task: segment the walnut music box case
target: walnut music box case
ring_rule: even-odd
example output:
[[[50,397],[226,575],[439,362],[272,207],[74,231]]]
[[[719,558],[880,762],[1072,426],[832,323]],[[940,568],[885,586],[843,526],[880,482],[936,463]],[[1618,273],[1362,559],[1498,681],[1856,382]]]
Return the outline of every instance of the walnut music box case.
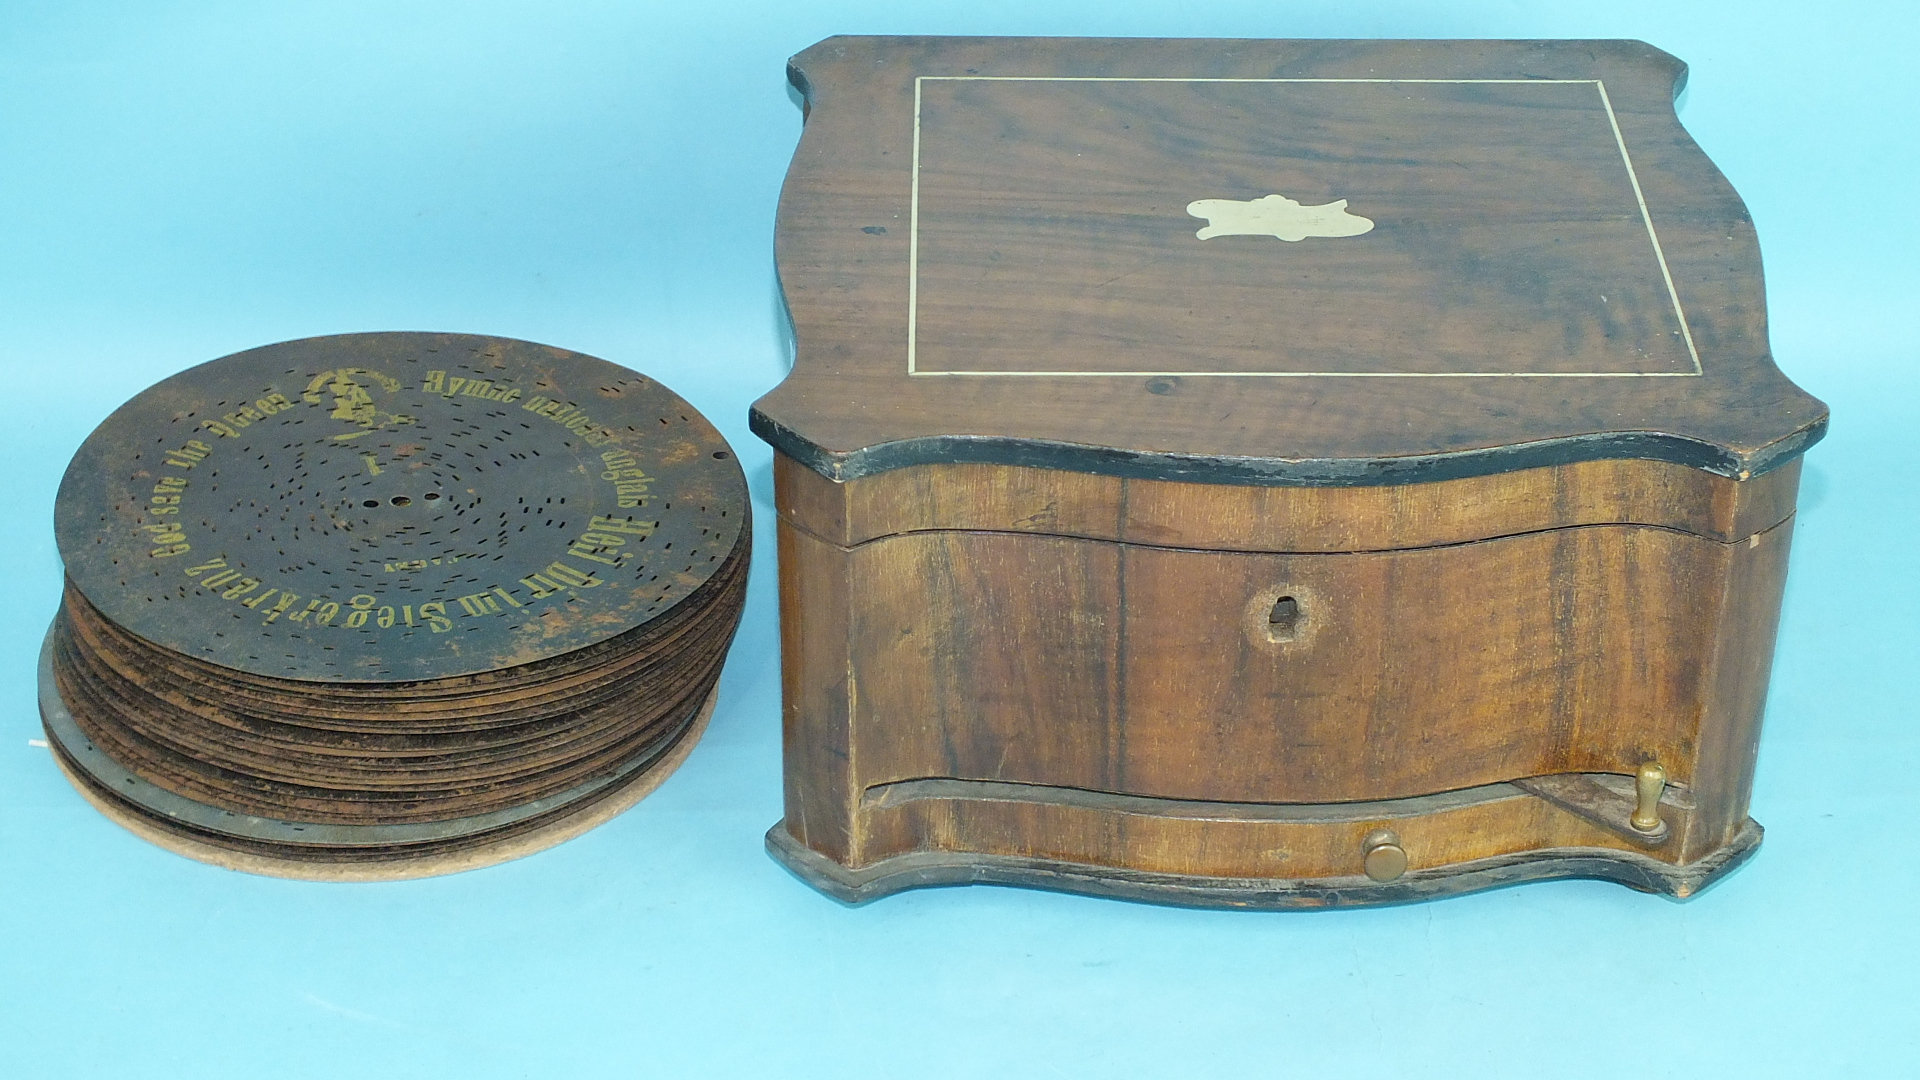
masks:
[[[1415,42],[831,38],[791,62],[809,117],[781,199],[777,261],[798,344],[794,372],[754,407],[755,430],[776,448],[785,704],[785,818],[767,837],[773,854],[811,885],[849,902],[929,884],[995,881],[1192,905],[1279,906],[1396,902],[1551,877],[1596,877],[1684,899],[1740,863],[1761,840],[1747,807],[1789,547],[1800,455],[1824,433],[1827,409],[1784,378],[1769,355],[1759,248],[1743,202],[1676,120],[1683,64],[1642,42]]]

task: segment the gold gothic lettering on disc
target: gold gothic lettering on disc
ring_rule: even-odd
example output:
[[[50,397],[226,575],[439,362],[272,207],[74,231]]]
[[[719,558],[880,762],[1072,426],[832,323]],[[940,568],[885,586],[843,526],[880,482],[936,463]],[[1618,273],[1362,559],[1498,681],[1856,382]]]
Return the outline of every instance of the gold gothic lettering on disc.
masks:
[[[660,384],[598,359],[500,339],[395,334],[350,336],[267,347],[184,372],[134,399],[86,443],[63,484],[60,541],[72,583],[107,619],[141,637],[201,660],[267,677],[338,682],[449,678],[547,658],[604,641],[666,612],[717,573],[744,530],[746,495],[737,465],[719,432]]]
[[[592,357],[526,342],[466,334],[351,334],[281,343],[199,365],[138,394],[89,436],[62,480],[55,523],[68,586],[43,653],[41,704],[50,750],[93,803],[149,840],[219,865],[287,876],[353,880],[450,872],[517,856],[573,836],[645,795],[699,737],[744,600],[751,546],[746,479],[724,437],[686,401],[642,374]]]

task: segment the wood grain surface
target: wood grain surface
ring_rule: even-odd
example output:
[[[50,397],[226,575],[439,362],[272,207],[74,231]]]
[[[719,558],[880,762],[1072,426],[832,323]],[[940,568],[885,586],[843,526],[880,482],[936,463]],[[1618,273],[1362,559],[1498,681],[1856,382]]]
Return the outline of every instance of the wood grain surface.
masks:
[[[1793,459],[1824,432],[1826,409],[1779,374],[1769,353],[1758,246],[1743,203],[1679,124],[1671,103],[1685,67],[1642,42],[1195,41],[834,37],[794,57],[790,74],[808,99],[808,123],[783,193],[777,242],[781,281],[798,340],[794,373],[754,407],[755,430],[798,461],[835,480],[931,462],[1038,466],[1137,478],[1267,484],[1359,485],[1466,476],[1603,458],[1651,457],[1743,479]],[[1273,193],[1310,205],[1344,199],[1376,224],[1362,235],[1288,240],[1246,234],[1199,240],[1190,200],[1255,200]]]
[[[1026,499],[979,499],[909,470],[836,485],[791,462],[778,467],[788,750],[786,828],[797,841],[851,869],[920,850],[972,851],[1204,876],[1353,873],[1367,826],[1444,814],[1461,829],[1419,827],[1408,857],[1428,869],[1544,847],[1619,848],[1678,866],[1720,857],[1743,830],[1791,524],[1792,469],[1712,492],[1690,517],[1704,531],[1605,519],[1685,511],[1684,486],[1613,480],[1672,467],[1635,462],[1561,467],[1602,477],[1601,490],[1651,493],[1641,500],[1545,500],[1544,528],[1471,540],[1471,516],[1437,531],[1408,528],[1409,507],[1440,507],[1481,488],[1486,506],[1530,505],[1550,477],[1522,473],[1385,490],[1365,505],[1349,489],[1292,489],[1301,500],[1335,499],[1344,536],[1424,541],[1424,546],[1262,552],[1146,543],[1098,492],[1142,483],[1046,472],[981,478],[978,491],[1066,493],[1045,528],[1104,519],[1074,536],[1021,527],[1000,515],[1028,508]],[[1653,845],[1624,829],[1635,769],[1657,759],[1672,778],[1667,832]],[[1229,537],[1255,489],[1193,484],[1181,536]],[[1530,779],[1577,774],[1620,777],[1582,800],[1524,786]],[[1507,810],[1426,807],[1420,800],[1521,782],[1495,800]],[[1246,807],[1301,810],[1287,821],[1252,827]],[[1210,807],[1165,825],[1154,799]],[[1354,819],[1328,809],[1359,803],[1403,806]],[[1277,636],[1270,615],[1283,596],[1296,620]],[[1514,523],[1490,512],[1481,528],[1498,531]],[[835,543],[806,526],[843,529]]]
[[[1826,408],[1784,379],[1769,354],[1758,246],[1741,200],[1680,126],[1671,104],[1685,66],[1644,43],[830,38],[792,60],[809,119],[782,196],[777,259],[798,346],[793,373],[754,407],[753,428],[776,447],[788,811],[768,849],[810,884],[850,902],[917,885],[989,880],[1177,903],[1271,907],[1397,902],[1551,876],[1598,876],[1684,899],[1742,862],[1761,839],[1747,811],[1803,453],[1825,431]],[[1669,779],[1651,832],[1636,826],[1636,773],[1655,762]]]
[[[1200,549],[1284,552],[1344,552],[1421,547],[1591,524],[1639,524],[1666,528],[1724,542],[1739,541],[1779,523],[1793,512],[1800,473],[1798,460],[1743,484],[1667,462],[1636,460],[1594,461],[1422,484],[1329,488],[1200,485],[1011,466],[936,464],[901,468],[849,483],[832,482],[781,453],[775,459],[777,509],[785,519],[822,538],[846,546],[898,533],[946,529],[1042,533]]]

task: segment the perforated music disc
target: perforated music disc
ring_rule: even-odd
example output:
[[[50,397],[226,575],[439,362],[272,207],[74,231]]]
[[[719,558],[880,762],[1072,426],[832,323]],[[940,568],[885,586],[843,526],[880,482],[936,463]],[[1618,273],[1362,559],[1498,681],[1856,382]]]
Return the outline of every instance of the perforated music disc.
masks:
[[[392,333],[303,339],[222,358],[163,381],[118,409],[81,447],[61,484],[55,527],[69,582],[43,661],[42,712],[50,740],[76,786],[117,820],[182,852],[248,869],[321,877],[415,876],[425,866],[459,869],[555,843],[635,800],[684,757],[706,712],[744,600],[750,533],[746,482],[724,439],[695,409],[655,381],[599,359],[525,342],[459,335]]]
[[[748,511],[744,477],[718,430],[676,394],[639,374],[593,357],[514,340],[443,334],[383,333],[304,339],[240,353],[190,369],[148,389],[113,414],[80,448],[60,487],[55,531],[69,579],[105,617],[148,642],[228,668],[274,678],[335,682],[439,679],[535,662],[605,640],[664,612],[712,576],[740,536]]]

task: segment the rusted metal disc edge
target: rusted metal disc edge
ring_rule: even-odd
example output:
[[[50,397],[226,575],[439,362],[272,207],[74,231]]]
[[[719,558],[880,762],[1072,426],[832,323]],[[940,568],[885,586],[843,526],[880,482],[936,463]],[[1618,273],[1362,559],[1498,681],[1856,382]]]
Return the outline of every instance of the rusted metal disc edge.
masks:
[[[225,869],[285,879],[322,882],[366,882],[408,880],[447,875],[487,867],[531,855],[571,840],[617,817],[653,792],[683,763],[706,730],[717,696],[717,690],[672,750],[652,768],[632,776],[623,787],[568,809],[552,820],[509,835],[445,843],[428,850],[387,857],[361,857],[348,861],[285,857],[209,840],[208,834],[196,834],[161,823],[93,789],[93,782],[74,770],[56,753],[56,763],[83,798],[110,820],[150,843],[179,855]]]
[[[553,813],[612,788],[691,748],[695,728],[711,713],[716,692],[710,692],[680,733],[608,772],[559,793],[499,811],[435,822],[375,825],[319,824],[245,815],[183,797],[140,778],[97,747],[82,733],[57,689],[53,673],[51,630],[41,649],[39,669],[39,705],[46,733],[60,756],[95,786],[159,825],[171,824],[188,833],[212,833],[260,843],[312,850],[323,858],[326,850],[430,844],[502,830]]]

